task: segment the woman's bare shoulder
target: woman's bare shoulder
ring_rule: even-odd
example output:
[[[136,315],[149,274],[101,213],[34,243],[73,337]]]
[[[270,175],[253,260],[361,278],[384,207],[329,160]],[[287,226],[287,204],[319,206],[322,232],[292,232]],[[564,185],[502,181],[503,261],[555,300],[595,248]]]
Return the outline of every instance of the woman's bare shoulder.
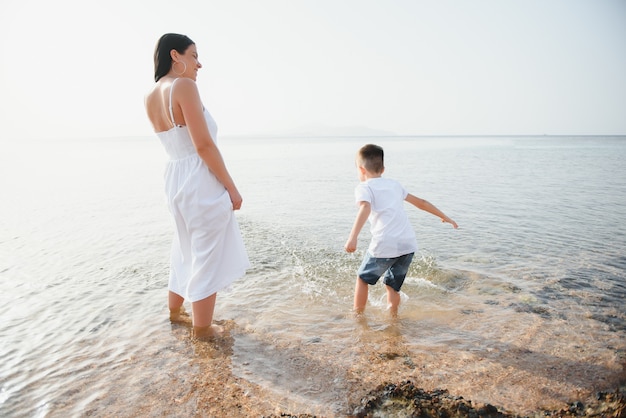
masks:
[[[144,97],[146,103],[159,99],[163,96],[163,87],[162,83],[155,83],[150,90],[147,91]]]
[[[197,85],[195,81],[189,78],[183,77],[177,79],[171,84],[175,86],[174,89],[174,95],[178,91],[188,92],[192,91],[196,91],[198,90]]]
[[[173,85],[172,97],[174,98],[171,100],[175,103],[194,103],[200,102],[200,94],[196,83],[194,80],[187,78],[178,78]]]

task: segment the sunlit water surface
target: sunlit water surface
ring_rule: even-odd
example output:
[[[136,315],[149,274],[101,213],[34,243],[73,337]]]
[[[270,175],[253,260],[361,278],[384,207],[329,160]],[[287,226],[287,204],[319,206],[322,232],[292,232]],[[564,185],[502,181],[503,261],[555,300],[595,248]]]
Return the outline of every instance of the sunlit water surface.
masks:
[[[518,412],[557,407],[571,400],[616,387],[623,378],[626,351],[626,137],[501,137],[401,138],[226,138],[219,140],[224,156],[244,198],[244,208],[237,213],[253,267],[228,293],[219,293],[216,316],[229,329],[229,338],[214,346],[189,339],[189,326],[170,324],[167,318],[166,291],[172,225],[163,194],[164,153],[155,138],[32,141],[6,145],[0,157],[1,204],[0,209],[0,416],[22,416],[202,414],[202,399],[223,397],[226,390],[220,382],[237,381],[233,393],[258,416],[278,411],[344,416],[355,402],[381,382],[410,379],[423,388],[447,388],[451,393]],[[380,143],[386,150],[386,176],[401,181],[410,192],[431,201],[460,224],[457,230],[406,204],[421,246],[403,288],[399,321],[388,319],[383,284],[371,288],[365,319],[359,321],[350,316],[355,273],[370,235],[364,229],[355,255],[342,251],[356,212],[352,194],[357,181],[353,155],[366,142]]]

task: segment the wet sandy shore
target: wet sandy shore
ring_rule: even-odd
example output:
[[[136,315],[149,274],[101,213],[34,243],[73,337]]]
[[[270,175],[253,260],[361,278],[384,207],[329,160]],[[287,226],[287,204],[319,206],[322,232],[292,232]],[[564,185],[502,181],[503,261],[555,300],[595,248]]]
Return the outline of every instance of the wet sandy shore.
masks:
[[[508,373],[509,381],[501,379],[494,383],[483,377],[484,384],[494,395],[490,397],[480,387],[459,383],[468,378],[467,372],[460,372],[456,377],[440,371],[455,369],[449,357],[438,360],[421,352],[413,352],[391,331],[382,333],[379,339],[363,339],[352,347],[341,347],[314,337],[297,345],[237,327],[232,321],[221,321],[226,331],[225,336],[209,341],[198,341],[190,338],[190,326],[172,324],[172,333],[177,337],[177,345],[151,354],[186,362],[176,369],[166,365],[167,373],[144,377],[135,390],[141,395],[130,397],[129,382],[112,382],[108,396],[92,402],[82,413],[87,415],[132,416],[245,417],[526,417],[555,416],[626,417],[626,381],[624,371],[600,370],[607,373],[600,382],[572,373],[556,380],[552,376],[522,367],[520,371]],[[137,357],[130,360],[129,369],[141,371],[143,359]],[[523,396],[506,398],[515,392],[524,392]],[[503,388],[500,393],[494,392],[493,387]],[[541,389],[543,395],[536,393],[534,386]],[[564,368],[578,366],[566,362]]]

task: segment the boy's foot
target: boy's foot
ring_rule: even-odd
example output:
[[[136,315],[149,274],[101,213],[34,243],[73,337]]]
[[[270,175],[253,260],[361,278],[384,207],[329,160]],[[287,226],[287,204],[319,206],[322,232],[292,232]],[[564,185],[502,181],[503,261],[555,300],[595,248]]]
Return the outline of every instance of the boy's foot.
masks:
[[[356,318],[358,318],[364,316],[364,313],[365,309],[363,308],[358,308],[354,307],[352,311],[353,316]]]
[[[386,309],[389,313],[390,317],[393,319],[397,319],[398,317],[398,305],[396,304],[397,305],[388,304]]]
[[[352,316],[358,325],[364,328],[368,328],[368,324],[366,316],[364,310],[356,311],[358,310],[353,310],[352,312]]]
[[[203,327],[199,327],[193,326],[193,338],[200,340],[209,340],[213,338],[216,338],[224,334],[224,329],[221,325],[213,325]]]

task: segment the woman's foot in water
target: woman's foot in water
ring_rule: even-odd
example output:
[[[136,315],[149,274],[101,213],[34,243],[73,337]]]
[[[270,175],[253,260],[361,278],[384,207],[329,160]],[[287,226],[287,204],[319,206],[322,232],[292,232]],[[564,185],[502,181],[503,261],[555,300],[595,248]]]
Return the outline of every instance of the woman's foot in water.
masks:
[[[219,337],[224,334],[224,329],[222,326],[213,324],[213,325],[202,327],[193,326],[193,338],[200,340],[207,340]]]
[[[190,322],[190,315],[188,314],[183,306],[179,307],[181,308],[175,309],[170,309],[170,321],[173,323],[181,323]]]

